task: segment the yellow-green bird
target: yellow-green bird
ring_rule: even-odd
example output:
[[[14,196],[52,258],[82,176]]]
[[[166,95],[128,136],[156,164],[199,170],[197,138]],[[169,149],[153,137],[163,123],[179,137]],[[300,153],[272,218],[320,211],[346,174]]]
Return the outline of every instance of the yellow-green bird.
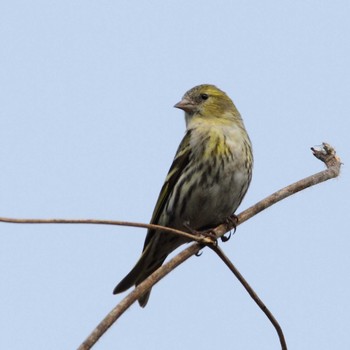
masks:
[[[151,223],[174,228],[188,232],[207,230],[213,228],[222,223],[236,211],[246,193],[251,180],[253,163],[252,146],[241,117],[232,100],[222,91],[213,85],[204,84],[195,87],[188,91],[174,107],[181,109],[185,112],[186,133],[179,146],[161,191],[152,216]],[[144,244],[142,255],[134,267],[120,283],[114,288],[114,294],[120,293],[139,284],[162,265],[168,255],[182,244],[189,242],[185,238],[166,232],[149,229]],[[150,295],[150,290],[138,299],[140,306],[145,307]]]

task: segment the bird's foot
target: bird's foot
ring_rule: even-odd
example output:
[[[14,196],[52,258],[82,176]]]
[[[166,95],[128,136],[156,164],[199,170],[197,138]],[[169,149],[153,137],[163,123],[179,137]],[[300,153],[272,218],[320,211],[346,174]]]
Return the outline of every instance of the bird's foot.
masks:
[[[226,225],[230,228],[231,226],[233,229],[233,235],[236,231],[238,221],[238,217],[236,215],[232,214],[231,216],[227,217],[225,221],[226,221]],[[227,242],[231,237],[231,232],[229,232],[229,233],[226,237],[224,234],[221,238],[222,242]]]
[[[225,233],[222,237],[221,235],[221,241],[224,243],[228,241],[229,241],[229,240],[231,237],[231,233],[230,231],[227,235],[227,237]]]

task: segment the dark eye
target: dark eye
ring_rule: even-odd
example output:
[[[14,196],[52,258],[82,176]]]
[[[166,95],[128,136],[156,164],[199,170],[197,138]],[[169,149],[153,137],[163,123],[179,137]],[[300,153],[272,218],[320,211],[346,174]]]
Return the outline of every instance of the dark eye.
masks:
[[[201,94],[200,95],[201,99],[203,100],[207,100],[209,96],[208,95],[208,94],[203,93]]]

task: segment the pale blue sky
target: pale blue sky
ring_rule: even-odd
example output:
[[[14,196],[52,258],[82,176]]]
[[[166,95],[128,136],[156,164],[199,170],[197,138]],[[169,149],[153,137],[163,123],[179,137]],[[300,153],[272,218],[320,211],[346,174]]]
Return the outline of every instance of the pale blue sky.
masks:
[[[323,169],[323,165],[312,156],[309,148],[326,140],[334,146],[345,163],[341,177],[300,193],[267,210],[238,228],[236,235],[222,247],[280,322],[290,349],[350,349],[349,327],[350,323],[350,232],[347,217],[350,205],[349,166],[350,93],[350,1],[176,1],[2,1],[0,5],[0,161],[0,216],[23,218],[97,218],[148,222],[164,179],[185,129],[182,112],[172,107],[188,89],[200,83],[214,83],[230,95],[241,112],[254,146],[255,162],[253,181],[239,212],[281,187]],[[113,287],[135,263],[142,249],[145,230],[119,227],[0,224],[0,315],[0,349],[75,349],[122,296],[112,296]],[[249,349],[279,349],[278,339],[270,323],[226,268],[210,251],[206,250],[200,258],[192,258],[154,288],[147,308],[143,310],[135,305],[114,325],[97,345],[96,349],[207,349],[220,348]]]

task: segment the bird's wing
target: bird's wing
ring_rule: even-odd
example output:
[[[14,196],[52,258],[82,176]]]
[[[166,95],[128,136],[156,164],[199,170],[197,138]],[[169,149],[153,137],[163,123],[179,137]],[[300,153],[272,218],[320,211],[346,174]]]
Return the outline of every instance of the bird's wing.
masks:
[[[183,171],[189,162],[190,156],[190,149],[189,145],[191,136],[191,130],[188,130],[185,135],[180,144],[177,151],[173,162],[170,168],[164,184],[160,192],[151,220],[150,224],[158,224],[160,216],[163,211],[166,204],[177,182]],[[149,229],[144,243],[144,250],[150,241],[156,231]]]

